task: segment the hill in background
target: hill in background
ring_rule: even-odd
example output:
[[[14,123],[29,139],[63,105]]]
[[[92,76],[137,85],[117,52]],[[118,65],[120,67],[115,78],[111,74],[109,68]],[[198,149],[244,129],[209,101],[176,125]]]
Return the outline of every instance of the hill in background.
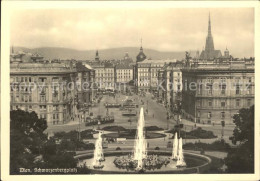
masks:
[[[67,48],[48,47],[36,48],[31,49],[23,47],[14,47],[14,51],[21,51],[33,53],[38,53],[43,56],[47,59],[66,59],[87,60],[92,60],[95,58],[95,54],[96,50],[78,50]],[[124,48],[119,48],[103,49],[99,50],[99,56],[101,60],[103,60],[122,59],[127,51],[129,55],[135,62],[136,58],[136,57],[139,52],[139,48],[135,47],[122,47]],[[144,49],[144,53],[146,54],[147,58],[156,59],[175,59],[180,60],[184,58],[185,56],[185,52],[164,52],[151,49]],[[192,51],[191,54],[194,54],[195,51]]]

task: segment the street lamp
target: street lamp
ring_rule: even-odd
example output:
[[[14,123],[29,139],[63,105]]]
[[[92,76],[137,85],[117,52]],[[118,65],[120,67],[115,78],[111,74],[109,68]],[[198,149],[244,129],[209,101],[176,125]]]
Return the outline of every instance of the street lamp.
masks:
[[[222,134],[221,138],[223,141],[224,137],[224,129],[225,125],[224,116],[223,119],[221,122],[222,127],[221,136]],[[222,114],[224,113],[223,111]]]

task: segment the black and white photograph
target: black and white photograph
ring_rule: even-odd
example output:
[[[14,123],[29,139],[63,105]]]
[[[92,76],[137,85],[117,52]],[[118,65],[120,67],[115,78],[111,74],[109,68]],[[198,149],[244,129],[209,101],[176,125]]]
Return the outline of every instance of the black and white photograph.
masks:
[[[6,161],[1,167],[3,177],[8,175],[10,180],[24,176],[71,175],[75,176],[100,175],[155,175],[166,176],[165,180],[173,180],[179,175],[186,176],[191,180],[207,174],[207,180],[227,178],[237,180],[259,180],[259,120],[255,120],[255,109],[257,87],[256,70],[256,38],[260,34],[256,33],[259,3],[253,2],[239,6],[235,3],[226,6],[218,2],[215,6],[208,3],[203,6],[185,4],[181,5],[166,1],[159,2],[82,2],[72,3],[66,2],[53,4],[45,1],[31,4],[20,2],[20,6],[12,2],[6,11],[5,29],[8,33],[2,41],[6,41],[4,50],[5,58],[1,62],[1,131],[2,136],[1,162]],[[215,178],[209,174],[218,174]]]

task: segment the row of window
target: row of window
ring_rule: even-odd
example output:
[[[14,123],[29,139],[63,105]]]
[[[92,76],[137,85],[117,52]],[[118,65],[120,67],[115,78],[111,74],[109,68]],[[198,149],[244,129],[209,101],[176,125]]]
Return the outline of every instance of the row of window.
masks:
[[[18,82],[22,82],[27,83],[37,81],[35,82],[39,82],[46,83],[47,81],[47,77],[38,77],[40,78],[36,77],[29,77],[25,76],[27,77],[23,76],[24,77],[18,76],[20,77],[11,77],[10,80],[11,83]],[[52,80],[52,82],[59,82],[60,78],[58,77],[53,77]]]
[[[131,79],[133,77],[129,76],[118,76],[118,78],[126,78]]]
[[[131,73],[125,72],[117,72],[117,75],[124,75],[122,74],[127,75],[131,75]]]
[[[132,69],[118,69],[115,71],[120,72],[128,72],[129,73],[133,71]]]
[[[207,77],[206,80],[206,82],[211,83],[212,83],[217,79],[219,79],[221,83],[225,83],[227,79],[226,77],[214,78],[216,77],[212,78],[214,77]],[[241,82],[242,78],[243,77],[231,77],[237,82]],[[253,82],[253,77],[247,77],[244,79],[248,81],[246,82],[251,82],[249,83]],[[201,81],[200,79],[199,81]]]
[[[242,87],[238,85],[236,85],[235,88],[235,93],[236,95],[240,95],[242,92]],[[208,94],[208,95],[212,95],[213,94],[213,90],[212,85],[208,85],[206,86],[206,90]],[[226,93],[226,85],[221,85],[220,88],[220,93],[221,95],[225,95]],[[246,94],[252,94],[252,86],[247,86],[245,87],[246,89]],[[199,95],[202,94],[202,90],[203,90],[201,83],[199,86],[198,93]],[[195,90],[195,87],[194,88]]]
[[[113,73],[115,71],[112,69],[108,69],[102,70],[104,69],[100,70],[101,69],[96,69],[96,72],[99,73]]]
[[[220,112],[220,118],[223,119],[225,118],[225,112],[223,111],[224,112]],[[212,118],[212,113],[210,112],[207,113],[207,118],[210,119]],[[201,114],[199,110],[197,113],[197,118],[199,119],[201,116]],[[210,122],[209,121],[209,123],[210,123]]]
[[[15,96],[11,95],[11,101],[18,102],[32,102],[32,96],[30,95],[17,95]],[[40,94],[39,99],[40,102],[44,102],[47,101],[47,96],[44,94]],[[55,101],[59,101],[59,99],[58,94],[56,94],[54,93],[52,97],[52,100]]]
[[[242,105],[241,106],[241,101],[240,99],[236,99],[235,102],[235,106],[237,107],[241,107]],[[221,101],[220,106],[220,107],[224,107],[223,108],[227,106],[227,105],[226,101]],[[212,100],[208,100],[208,104],[205,106],[211,107],[213,106],[213,102]],[[252,105],[252,99],[247,99],[247,105],[248,107]],[[202,103],[200,99],[198,102],[198,107],[202,107]]]

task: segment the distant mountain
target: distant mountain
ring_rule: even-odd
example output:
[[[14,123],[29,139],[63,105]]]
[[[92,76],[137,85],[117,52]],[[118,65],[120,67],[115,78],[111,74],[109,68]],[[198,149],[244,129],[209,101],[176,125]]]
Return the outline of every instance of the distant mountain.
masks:
[[[35,48],[31,49],[23,47],[14,47],[14,52],[21,51],[32,53],[37,53],[43,56],[47,59],[66,59],[87,60],[92,60],[95,58],[95,54],[96,50],[78,50],[66,48],[48,47]],[[103,60],[122,59],[127,51],[129,56],[135,61],[136,57],[139,52],[139,48],[135,47],[122,47],[124,48],[119,48],[103,49],[99,50],[99,56],[101,60]],[[156,59],[183,59],[185,56],[185,52],[164,52],[151,49],[145,49],[144,47],[144,53],[146,54],[147,58]],[[193,50],[192,55],[194,52]]]

